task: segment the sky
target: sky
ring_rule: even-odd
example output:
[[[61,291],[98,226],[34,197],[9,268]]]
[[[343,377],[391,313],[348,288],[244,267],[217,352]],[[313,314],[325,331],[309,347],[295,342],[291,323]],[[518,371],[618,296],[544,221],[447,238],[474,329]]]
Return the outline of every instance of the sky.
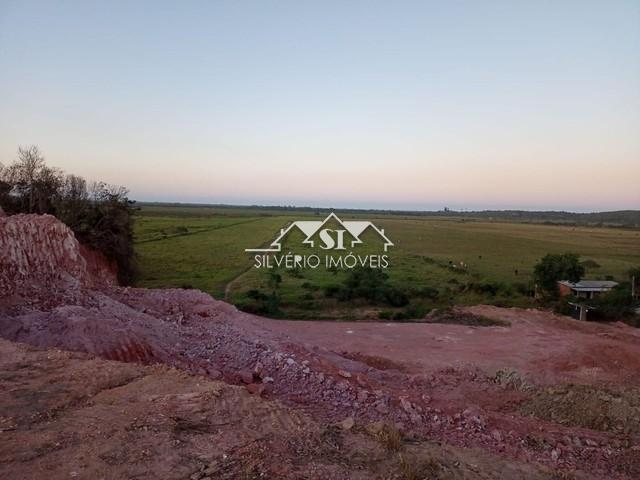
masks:
[[[121,2],[0,0],[0,163],[12,163],[19,145],[38,144],[49,164],[84,177],[127,186],[136,200],[402,209],[553,209],[591,211],[640,208],[640,1],[566,1],[283,1]]]

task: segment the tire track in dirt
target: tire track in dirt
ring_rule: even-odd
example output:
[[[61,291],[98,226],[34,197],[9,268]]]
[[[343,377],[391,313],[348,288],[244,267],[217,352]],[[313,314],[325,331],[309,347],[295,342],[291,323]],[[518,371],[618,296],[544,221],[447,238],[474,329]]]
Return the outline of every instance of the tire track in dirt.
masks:
[[[224,301],[230,302],[230,294],[232,286],[238,281],[253,268],[249,266],[241,272],[235,277],[227,283],[228,284],[225,286]],[[257,248],[265,248],[270,245],[270,241],[266,241]],[[292,222],[288,222],[283,228],[286,228]],[[270,256],[274,253],[270,252],[265,255]]]
[[[139,244],[168,240],[174,238],[190,236],[214,231],[255,222],[264,218],[265,217],[259,217],[247,221],[232,223],[232,224],[216,226],[192,232],[182,233],[177,234],[169,235],[159,238],[151,238],[153,239],[135,241],[134,244],[138,245]]]

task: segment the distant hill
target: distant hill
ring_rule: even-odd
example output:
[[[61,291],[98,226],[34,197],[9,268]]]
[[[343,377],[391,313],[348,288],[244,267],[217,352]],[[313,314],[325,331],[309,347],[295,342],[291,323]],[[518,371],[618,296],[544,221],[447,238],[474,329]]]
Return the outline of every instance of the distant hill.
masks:
[[[141,206],[195,208],[202,208],[256,210],[266,213],[290,213],[295,212],[320,214],[325,214],[332,211],[337,213],[352,214],[387,215],[446,217],[486,220],[572,225],[605,226],[611,227],[640,228],[640,210],[625,210],[601,212],[583,213],[560,211],[493,210],[471,211],[459,211],[447,209],[436,211],[421,211],[399,210],[334,208],[327,207],[319,208],[313,207],[253,205],[201,204],[191,203],[137,202]]]
[[[603,226],[613,226],[635,228],[640,227],[640,210],[626,210],[603,212],[581,213],[558,211],[535,211],[513,210],[486,210],[488,211],[466,212],[437,212],[437,214],[444,214],[452,216],[487,219],[499,219],[528,222],[568,224]]]

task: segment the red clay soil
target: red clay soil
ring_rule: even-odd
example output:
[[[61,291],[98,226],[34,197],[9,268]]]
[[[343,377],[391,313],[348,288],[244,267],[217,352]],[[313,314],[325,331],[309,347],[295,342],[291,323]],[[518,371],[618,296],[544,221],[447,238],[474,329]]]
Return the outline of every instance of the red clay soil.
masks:
[[[509,327],[470,327],[461,325],[305,322],[271,320],[239,312],[234,307],[195,290],[151,290],[114,287],[107,273],[91,273],[72,234],[49,217],[22,216],[0,219],[0,245],[10,245],[9,254],[0,249],[1,280],[9,293],[0,300],[0,335],[9,340],[94,354],[107,359],[148,364],[159,363],[244,386],[252,393],[297,409],[319,422],[335,422],[353,418],[357,426],[381,420],[418,439],[442,442],[453,447],[478,449],[493,456],[583,478],[640,478],[640,334],[629,326],[582,323],[545,312],[477,306],[471,312],[512,322]],[[41,237],[53,225],[55,235]]]
[[[445,368],[478,368],[488,372],[503,368],[514,369],[539,383],[612,383],[640,385],[640,330],[621,323],[607,325],[577,321],[571,318],[533,309],[508,309],[479,305],[464,310],[477,315],[510,322],[508,327],[499,326],[483,327],[443,324],[410,323],[318,322],[267,320],[270,330],[292,337],[292,341],[309,343],[336,351],[359,352],[365,355],[381,356],[400,363],[412,373],[426,374]],[[258,319],[259,324],[265,325],[265,319]]]

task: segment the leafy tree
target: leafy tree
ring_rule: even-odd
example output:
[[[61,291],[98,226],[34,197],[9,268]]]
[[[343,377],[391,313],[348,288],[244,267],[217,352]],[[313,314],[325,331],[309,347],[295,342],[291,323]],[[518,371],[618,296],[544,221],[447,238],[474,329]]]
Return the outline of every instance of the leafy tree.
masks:
[[[580,262],[580,258],[578,254],[572,253],[566,253],[562,254],[548,254],[537,263],[534,268],[534,278],[539,287],[553,296],[557,291],[557,281],[566,280],[573,282],[579,282],[585,272],[584,266]]]
[[[349,301],[355,299],[363,299],[374,304],[384,304],[396,307],[405,306],[409,301],[407,294],[403,291],[393,286],[388,284],[388,276],[382,269],[357,266],[350,270],[342,285],[331,285],[325,288],[325,296],[334,297],[342,301]]]

